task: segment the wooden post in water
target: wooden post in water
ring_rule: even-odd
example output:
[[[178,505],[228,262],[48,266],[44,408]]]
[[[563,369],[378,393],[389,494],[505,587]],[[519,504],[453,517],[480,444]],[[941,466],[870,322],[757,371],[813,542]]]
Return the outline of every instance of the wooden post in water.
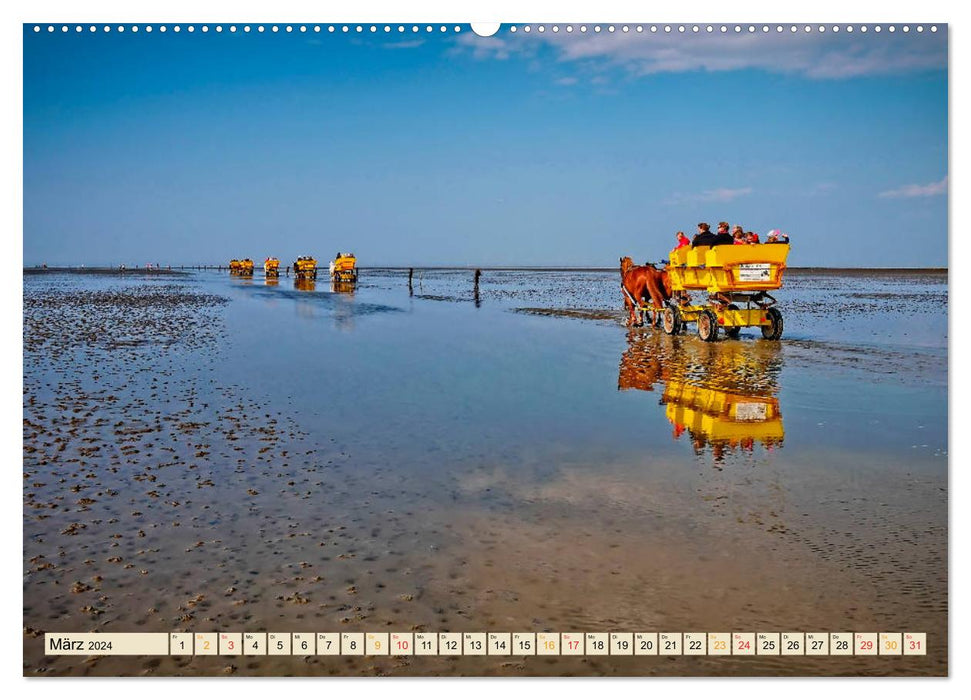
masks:
[[[474,302],[477,309],[481,304],[479,288],[479,282],[481,275],[481,270],[476,268],[474,278]]]

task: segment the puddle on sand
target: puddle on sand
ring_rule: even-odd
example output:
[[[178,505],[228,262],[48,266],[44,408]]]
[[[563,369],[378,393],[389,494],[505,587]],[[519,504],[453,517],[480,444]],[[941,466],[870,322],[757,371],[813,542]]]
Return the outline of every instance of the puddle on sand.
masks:
[[[236,674],[945,674],[947,649],[946,546],[946,277],[831,276],[816,281],[874,297],[836,303],[831,316],[819,316],[810,290],[798,279],[780,295],[788,338],[773,344],[751,336],[716,344],[610,323],[620,304],[615,273],[483,273],[477,308],[468,271],[425,272],[410,297],[405,276],[364,271],[355,289],[210,275],[144,280],[48,275],[24,280],[24,672],[31,675]],[[571,659],[173,658],[151,659],[43,657],[40,631],[174,631],[554,630],[905,630],[929,632],[927,658],[732,659]],[[893,327],[898,307],[915,319],[905,336]],[[888,304],[884,312],[858,302]]]

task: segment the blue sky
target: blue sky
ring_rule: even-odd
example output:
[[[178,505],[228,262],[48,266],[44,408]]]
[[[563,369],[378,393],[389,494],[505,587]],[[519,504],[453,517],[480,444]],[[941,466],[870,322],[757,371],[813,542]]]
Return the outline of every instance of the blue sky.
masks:
[[[670,248],[677,230],[724,219],[761,233],[775,227],[791,233],[793,265],[936,266],[947,265],[947,33],[733,34],[671,35],[502,31],[492,38],[437,30],[433,32],[294,33],[137,32],[24,32],[24,264],[221,263],[234,256],[291,258],[308,252],[325,259],[338,250],[353,250],[364,265],[615,265],[620,255],[659,260]]]

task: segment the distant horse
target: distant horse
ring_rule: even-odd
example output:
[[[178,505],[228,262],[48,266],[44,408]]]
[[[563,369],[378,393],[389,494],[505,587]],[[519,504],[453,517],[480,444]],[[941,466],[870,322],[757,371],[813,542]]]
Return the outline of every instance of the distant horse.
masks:
[[[655,309],[663,307],[665,303],[672,298],[672,291],[667,271],[655,269],[652,265],[635,266],[630,257],[622,257],[620,261],[621,285],[624,292],[624,301],[629,314],[628,325],[635,326],[639,325],[638,310],[642,300],[650,300]]]

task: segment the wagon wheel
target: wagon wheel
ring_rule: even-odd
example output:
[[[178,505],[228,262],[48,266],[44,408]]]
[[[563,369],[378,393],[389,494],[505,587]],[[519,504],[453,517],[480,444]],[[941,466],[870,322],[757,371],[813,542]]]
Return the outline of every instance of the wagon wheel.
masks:
[[[726,325],[724,329],[727,337],[731,339],[738,339],[740,334],[741,328],[737,326],[728,326]],[[726,308],[729,310],[739,310],[738,306],[734,304],[729,304]]]
[[[706,309],[700,312],[698,316],[697,323],[698,334],[701,339],[706,342],[713,342],[717,340],[718,332],[717,316],[711,311]]]
[[[781,338],[784,326],[781,312],[776,307],[770,307],[765,310],[765,314],[770,324],[761,326],[762,335],[765,339],[772,340],[777,340]]]
[[[663,325],[664,331],[670,335],[675,335],[681,332],[684,326],[680,311],[675,307],[667,307],[663,313]]]

